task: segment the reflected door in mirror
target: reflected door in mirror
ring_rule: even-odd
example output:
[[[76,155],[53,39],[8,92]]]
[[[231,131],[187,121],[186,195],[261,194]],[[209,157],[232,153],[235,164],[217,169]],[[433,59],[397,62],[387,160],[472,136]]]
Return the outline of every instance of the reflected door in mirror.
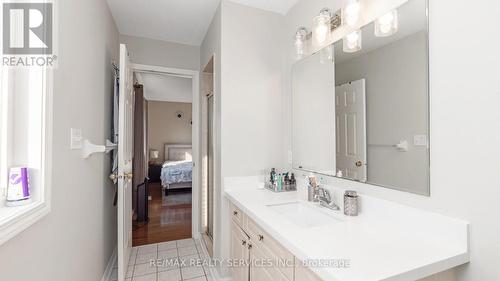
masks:
[[[336,144],[336,165],[338,177],[345,177],[357,181],[366,182],[367,178],[366,153],[366,118],[365,79],[358,80],[343,84],[335,88],[336,135],[337,139]]]

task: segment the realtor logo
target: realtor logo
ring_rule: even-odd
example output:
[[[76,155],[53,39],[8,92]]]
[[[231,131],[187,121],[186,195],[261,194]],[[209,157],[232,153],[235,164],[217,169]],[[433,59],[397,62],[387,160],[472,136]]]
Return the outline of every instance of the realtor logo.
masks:
[[[3,3],[3,66],[27,67],[28,66],[41,66],[52,67],[56,58],[54,54],[54,44],[53,27],[54,23],[53,2],[43,1],[37,2],[22,2]]]

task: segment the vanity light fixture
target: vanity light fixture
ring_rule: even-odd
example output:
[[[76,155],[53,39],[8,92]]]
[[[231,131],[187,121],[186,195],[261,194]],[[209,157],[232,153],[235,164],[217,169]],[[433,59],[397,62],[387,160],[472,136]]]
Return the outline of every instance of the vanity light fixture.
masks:
[[[375,21],[375,36],[380,37],[386,37],[395,34],[398,30],[398,14],[397,10],[394,9],[379,18]]]
[[[362,46],[362,35],[361,30],[357,30],[350,33],[343,38],[343,51],[347,53],[352,53],[361,50]]]
[[[295,46],[297,59],[301,58],[305,55],[306,51],[307,33],[308,35],[307,29],[304,27],[299,27],[295,35]]]
[[[344,25],[353,26],[357,24],[360,18],[360,14],[361,8],[360,4],[358,0],[348,0],[348,1],[344,8],[342,12],[342,24]]]
[[[320,47],[324,44],[330,39],[331,33],[331,24],[332,14],[330,8],[323,8],[319,13],[313,20],[313,29],[312,33],[313,41],[316,47]]]

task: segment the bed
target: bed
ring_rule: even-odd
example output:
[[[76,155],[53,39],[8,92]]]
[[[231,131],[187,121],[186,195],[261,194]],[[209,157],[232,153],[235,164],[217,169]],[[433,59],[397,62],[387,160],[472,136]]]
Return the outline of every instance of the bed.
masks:
[[[164,148],[165,156],[161,171],[161,180],[165,195],[168,195],[168,190],[184,188],[192,188],[192,168],[193,164],[192,159],[192,146],[184,144],[165,144]]]

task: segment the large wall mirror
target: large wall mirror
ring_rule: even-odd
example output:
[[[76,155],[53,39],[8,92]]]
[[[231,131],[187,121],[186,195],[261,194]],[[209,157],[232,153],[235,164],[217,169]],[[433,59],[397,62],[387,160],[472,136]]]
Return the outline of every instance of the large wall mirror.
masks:
[[[338,41],[331,46],[297,62],[292,68],[293,112],[292,136],[293,168],[425,195],[430,195],[429,180],[429,74],[427,0],[410,0],[398,8],[398,29],[396,33],[385,37],[375,37],[375,23],[370,23],[361,29],[362,42],[361,49],[355,52],[348,52],[343,47],[343,40]]]

